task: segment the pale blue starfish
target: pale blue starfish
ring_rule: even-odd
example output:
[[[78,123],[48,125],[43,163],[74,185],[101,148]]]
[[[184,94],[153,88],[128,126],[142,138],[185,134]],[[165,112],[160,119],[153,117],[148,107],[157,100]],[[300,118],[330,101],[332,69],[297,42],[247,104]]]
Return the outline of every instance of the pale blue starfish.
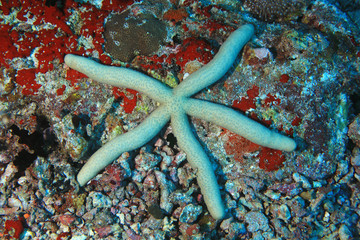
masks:
[[[278,150],[293,151],[296,146],[294,140],[270,130],[236,111],[225,106],[189,97],[219,80],[232,66],[242,48],[255,32],[253,26],[248,24],[233,32],[223,44],[212,61],[195,72],[173,89],[169,88],[157,80],[136,71],[127,68],[102,65],[87,58],[69,54],[65,58],[65,62],[68,66],[85,74],[93,80],[119,87],[134,89],[145,94],[161,104],[155,111],[138,126],[132,130],[115,138],[107,143],[95,153],[91,157],[78,174],[77,179],[80,185],[84,185],[100,171],[115,160],[124,152],[131,151],[144,145],[150,140],[171,120],[171,126],[179,147],[187,154],[187,159],[196,172],[197,180],[210,214],[216,219],[224,218],[225,211],[223,206],[219,189],[211,163],[201,145],[195,137],[189,124],[187,115],[202,119],[216,124],[242,136],[257,144]]]

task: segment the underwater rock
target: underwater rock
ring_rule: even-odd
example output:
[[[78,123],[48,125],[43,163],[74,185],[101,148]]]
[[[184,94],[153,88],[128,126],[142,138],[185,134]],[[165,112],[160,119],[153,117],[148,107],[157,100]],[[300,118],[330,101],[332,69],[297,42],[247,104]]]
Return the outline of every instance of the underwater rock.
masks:
[[[166,29],[166,25],[161,21],[149,13],[140,13],[135,16],[131,15],[130,11],[126,11],[120,14],[114,14],[109,17],[106,22],[104,35],[105,39],[105,51],[109,53],[115,59],[125,62],[130,62],[136,55],[149,55],[157,51],[165,40],[167,34]]]
[[[245,0],[244,5],[250,12],[252,14],[257,18],[264,21],[268,22],[272,22],[282,20],[295,12],[301,7],[304,1],[294,0],[276,0],[272,1],[260,0]]]

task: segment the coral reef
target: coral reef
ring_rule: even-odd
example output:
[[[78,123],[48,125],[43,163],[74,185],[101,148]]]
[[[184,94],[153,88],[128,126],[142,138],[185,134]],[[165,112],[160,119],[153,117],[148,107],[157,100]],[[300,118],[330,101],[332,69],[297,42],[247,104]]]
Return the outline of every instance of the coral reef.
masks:
[[[359,207],[360,191],[359,101],[360,43],[356,11],[349,11],[335,1],[316,0],[296,11],[272,20],[263,21],[252,17],[240,1],[220,0],[201,1],[197,0],[141,0],[76,0],[57,1],[33,0],[8,0],[0,3],[0,239],[253,239],[358,239],[360,235]],[[300,148],[294,152],[278,152],[245,142],[230,131],[197,118],[191,118],[192,126],[207,154],[220,186],[220,191],[227,213],[223,220],[215,220],[208,213],[204,199],[196,180],[197,173],[186,160],[186,155],[180,148],[171,127],[167,127],[140,149],[124,153],[81,189],[76,181],[76,174],[95,151],[112,139],[136,127],[152,112],[159,107],[156,101],[129,89],[100,84],[68,67],[63,61],[65,54],[72,53],[96,60],[105,65],[122,66],[139,71],[172,87],[177,86],[195,71],[210,62],[229,35],[239,26],[247,23],[256,25],[256,33],[243,50],[231,71],[218,82],[196,94],[194,98],[223,104],[270,128],[296,138]],[[105,52],[104,25],[109,16],[124,12],[134,14],[149,13],[166,27],[166,36],[154,53],[138,54],[129,63],[115,60]],[[168,16],[173,12],[177,13],[175,17]]]

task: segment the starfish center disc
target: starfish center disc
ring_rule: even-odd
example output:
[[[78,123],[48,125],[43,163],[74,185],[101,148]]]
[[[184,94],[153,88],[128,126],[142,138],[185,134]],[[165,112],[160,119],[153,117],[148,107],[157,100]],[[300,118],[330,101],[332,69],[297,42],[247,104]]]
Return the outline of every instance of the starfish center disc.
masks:
[[[170,114],[177,112],[181,112],[184,111],[184,104],[187,99],[187,97],[184,97],[173,95],[166,104],[167,109]]]

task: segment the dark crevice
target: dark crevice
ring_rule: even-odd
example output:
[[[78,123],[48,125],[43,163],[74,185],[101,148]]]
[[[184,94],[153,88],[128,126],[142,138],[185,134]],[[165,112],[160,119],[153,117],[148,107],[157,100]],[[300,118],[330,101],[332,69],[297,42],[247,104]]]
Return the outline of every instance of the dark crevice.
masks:
[[[174,147],[177,143],[177,140],[173,133],[169,133],[166,137],[167,142],[168,140],[169,146],[171,149],[174,149]]]
[[[19,138],[19,143],[27,146],[31,151],[23,150],[15,157],[14,164],[17,168],[18,172],[15,177],[20,177],[24,175],[24,171],[32,164],[37,157],[42,157],[46,158],[54,149],[58,144],[57,139],[50,127],[50,124],[44,116],[37,116],[37,128],[35,132],[31,134],[26,130],[20,129],[15,124],[10,127],[13,135],[17,135]]]
[[[72,122],[74,126],[76,132],[78,133],[87,140],[89,140],[90,137],[88,135],[86,130],[86,126],[91,123],[90,118],[89,116],[84,114],[79,114],[81,115],[73,115],[72,118]]]

